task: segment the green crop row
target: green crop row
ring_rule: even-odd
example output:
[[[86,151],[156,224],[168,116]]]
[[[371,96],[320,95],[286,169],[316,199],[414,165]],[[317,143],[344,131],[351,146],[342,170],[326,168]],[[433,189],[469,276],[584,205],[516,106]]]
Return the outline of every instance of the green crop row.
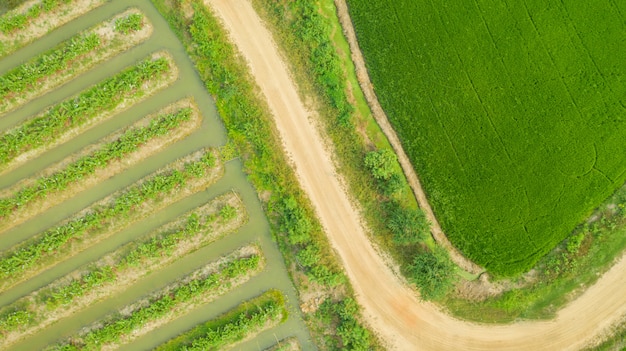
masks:
[[[216,161],[213,151],[202,151],[200,160],[187,161],[173,169],[168,169],[151,176],[113,196],[108,203],[95,205],[81,215],[75,217],[64,224],[46,231],[35,238],[5,253],[0,260],[0,277],[5,280],[6,285],[8,280],[24,279],[24,272],[44,260],[63,255],[64,249],[76,240],[84,240],[86,236],[105,230],[112,222],[129,221],[131,217],[141,214],[139,208],[147,203],[154,203],[161,202],[166,199],[173,202],[176,197],[171,194],[184,187],[186,183],[194,179],[208,183],[207,171],[215,167]]]
[[[100,350],[108,344],[123,342],[122,340],[130,336],[148,324],[167,319],[168,314],[178,311],[186,311],[185,307],[194,300],[205,299],[209,296],[214,297],[231,289],[236,285],[237,281],[259,269],[262,257],[256,255],[230,260],[219,265],[216,272],[190,279],[172,288],[167,288],[157,293],[146,301],[141,303],[140,307],[127,314],[119,313],[104,322],[98,327],[79,337],[72,338],[71,343],[62,343],[50,349],[67,351],[74,350]]]
[[[43,78],[67,67],[69,63],[82,55],[93,51],[97,48],[101,46],[101,38],[95,32],[83,35],[78,35],[63,42],[56,47],[21,65],[9,71],[0,77],[0,98],[4,99],[8,99],[10,95],[18,95],[30,88]]]
[[[47,145],[58,139],[64,131],[84,125],[104,111],[111,110],[126,100],[140,97],[146,94],[142,87],[145,82],[162,80],[172,69],[172,63],[165,57],[147,59],[96,85],[74,97],[57,104],[40,115],[9,131],[0,136],[0,165],[5,165],[17,157],[21,153]]]
[[[9,111],[38,95],[63,83],[83,71],[108,58],[112,55],[128,48],[147,38],[147,35],[128,35],[129,31],[122,33],[115,32],[111,37],[101,34],[119,21],[123,21],[132,18],[139,18],[140,24],[144,24],[143,20],[144,16],[136,10],[131,10],[112,19],[101,23],[64,41],[53,48],[23,63],[0,76],[0,96],[5,102],[0,108],[0,113]]]
[[[109,163],[122,158],[138,150],[140,146],[153,139],[164,135],[177,128],[186,121],[191,120],[192,108],[183,108],[174,113],[164,114],[152,120],[148,126],[129,129],[117,139],[104,145],[100,148],[68,165],[63,169],[53,174],[38,179],[34,184],[24,187],[9,197],[0,199],[0,219],[4,218],[34,201],[44,198],[52,193],[64,190],[70,185],[84,178],[93,174],[99,169],[106,168]]]
[[[234,309],[215,319],[202,324],[155,349],[159,351],[181,350],[190,351],[200,350],[205,351],[218,350],[237,342],[268,327],[268,324],[276,324],[285,319],[287,315],[284,299],[281,293],[275,290],[270,290],[255,299],[245,302]]]
[[[226,195],[194,210],[184,217],[158,229],[145,240],[131,243],[108,254],[99,261],[105,264],[96,263],[91,267],[81,273],[80,277],[68,280],[62,278],[47,287],[27,296],[4,308],[0,316],[0,339],[5,347],[25,333],[45,327],[65,313],[72,313],[84,305],[85,298],[91,302],[100,295],[108,295],[126,286],[135,279],[164,266],[192,251],[213,241],[236,227],[228,225],[235,217],[225,216],[223,209],[240,213],[237,208],[229,204],[236,195]]]
[[[42,0],[41,2],[35,4],[29,8],[23,13],[8,13],[0,17],[0,32],[5,33],[10,33],[23,28],[27,25],[29,21],[44,15],[56,9],[61,5],[70,3],[73,0]]]

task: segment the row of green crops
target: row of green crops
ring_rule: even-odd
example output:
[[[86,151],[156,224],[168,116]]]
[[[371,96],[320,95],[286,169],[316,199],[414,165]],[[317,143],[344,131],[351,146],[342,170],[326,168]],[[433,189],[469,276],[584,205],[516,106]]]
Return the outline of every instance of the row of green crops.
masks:
[[[63,42],[56,47],[9,71],[0,77],[0,98],[7,99],[12,95],[18,95],[30,88],[43,78],[63,69],[67,68],[69,63],[92,51],[101,46],[101,37],[94,33],[89,33],[82,35],[78,35]]]
[[[124,102],[142,97],[147,93],[144,84],[150,82],[153,86],[164,81],[173,69],[173,64],[167,56],[149,58],[94,86],[74,97],[66,100],[52,107],[36,117],[13,129],[0,136],[0,165],[5,165],[22,153],[53,143],[66,131],[86,124],[104,112],[112,110]]]
[[[39,178],[32,184],[24,187],[7,197],[0,199],[0,219],[9,219],[11,214],[38,200],[43,199],[50,195],[64,190],[89,176],[94,174],[97,170],[106,168],[112,162],[126,157],[137,150],[151,140],[168,134],[190,120],[193,112],[192,108],[182,108],[177,111],[158,116],[150,121],[149,125],[130,128],[115,140],[107,143],[98,149],[68,165],[64,168],[50,175]]]
[[[123,288],[147,273],[162,268],[177,259],[219,238],[239,226],[242,221],[237,221],[237,217],[243,217],[243,208],[238,201],[234,206],[229,204],[238,197],[234,194],[228,194],[215,199],[149,234],[146,239],[128,244],[108,254],[81,273],[78,277],[70,279],[62,278],[4,308],[0,314],[0,337],[5,344],[10,343],[21,335],[43,328],[64,315],[75,312],[83,306],[86,299],[93,303],[93,296],[105,296]]]
[[[349,286],[342,275],[332,252],[310,205],[299,188],[293,172],[285,160],[281,144],[272,125],[272,119],[264,104],[254,92],[254,80],[247,72],[245,63],[238,58],[225,33],[213,15],[205,9],[200,1],[183,1],[171,8],[161,0],[152,0],[186,46],[187,50],[208,90],[215,97],[218,110],[223,119],[231,139],[242,156],[251,181],[259,193],[272,194],[264,206],[272,226],[272,230],[290,270],[293,280],[301,291],[313,288],[322,295],[333,293],[339,298],[332,302],[339,304],[350,293],[336,295],[338,291],[350,291]],[[357,322],[358,311],[350,310],[354,314],[352,322],[344,325],[345,334],[350,334],[350,328],[365,332],[361,334],[363,342],[372,348],[373,337]],[[324,344],[329,337],[323,333],[330,331],[336,338],[335,325],[324,324],[323,331],[314,336],[318,344]],[[309,325],[321,323],[315,314],[309,313]],[[193,4],[194,14],[190,19],[183,11]],[[319,284],[309,284],[308,279],[316,280]],[[304,239],[299,244],[293,244],[299,239]],[[304,251],[298,259],[296,253]]]
[[[29,8],[23,13],[8,13],[0,17],[0,32],[5,33],[10,33],[23,28],[27,25],[29,21],[44,16],[48,13],[56,9],[61,5],[70,3],[73,0],[42,0],[41,2],[35,4]]]
[[[68,80],[82,71],[87,69],[102,61],[117,52],[128,48],[145,39],[145,36],[131,35],[135,31],[128,31],[123,34],[116,33],[110,37],[103,34],[101,30],[111,26],[113,20],[109,20],[68,39],[49,50],[10,70],[0,77],[0,96],[5,102],[0,108],[0,112],[5,112],[26,101],[42,93],[46,90],[51,89]],[[115,19],[115,24],[118,21],[138,17],[140,21],[141,26],[145,25],[143,14],[134,12]],[[140,25],[133,28],[141,29]]]
[[[70,341],[51,347],[50,350],[99,350],[113,344],[124,344],[137,337],[140,329],[142,335],[150,329],[154,329],[157,324],[163,323],[172,318],[172,314],[182,315],[189,310],[190,305],[205,302],[221,295],[244,282],[261,267],[262,259],[257,253],[247,257],[234,258],[230,257],[227,261],[220,264],[216,271],[208,274],[202,274],[205,268],[192,273],[191,277],[183,278],[183,281],[160,291],[144,301],[136,303],[140,306],[129,313],[118,313],[100,323],[97,327],[80,336],[72,337]],[[149,323],[150,327],[146,328]]]
[[[137,219],[187,195],[183,188],[192,189],[191,182],[195,191],[203,190],[218,178],[216,170],[216,158],[212,150],[201,150],[166,167],[162,170],[90,207],[59,226],[52,228],[6,252],[0,259],[0,277],[4,280],[0,285],[4,288],[27,278],[33,272],[28,270],[38,268],[46,261],[54,260],[66,255],[72,244],[78,245],[85,242],[89,238],[103,237],[102,233],[110,233],[115,226],[127,225]]]
[[[562,2],[548,6],[540,1],[504,2],[496,4],[486,1],[467,2],[423,1],[402,2],[389,0],[364,1],[348,0],[351,16],[379,99],[420,177],[435,211],[448,237],[468,257],[497,275],[510,276],[527,270],[568,235],[593,209],[626,181],[625,145],[626,89],[622,77],[626,71],[626,62],[618,58],[626,55],[626,47],[622,44],[626,7],[624,3],[606,2],[596,3]],[[604,20],[595,22],[588,14],[601,14]]]
[[[135,13],[136,14],[131,14],[125,17],[117,19],[115,22],[115,31],[120,33],[127,34],[137,31],[143,28],[144,23],[144,19],[142,15]]]
[[[247,337],[282,321],[288,316],[284,303],[284,299],[281,293],[275,290],[271,290],[254,299],[247,301],[234,309],[215,319],[207,322],[166,343],[155,349],[159,351],[182,350],[188,351],[197,350],[205,351],[222,349]]]

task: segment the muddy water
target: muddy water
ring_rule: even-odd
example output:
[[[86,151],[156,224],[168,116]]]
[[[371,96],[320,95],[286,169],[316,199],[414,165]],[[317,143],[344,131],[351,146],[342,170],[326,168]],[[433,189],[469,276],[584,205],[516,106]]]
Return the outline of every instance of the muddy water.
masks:
[[[62,262],[34,278],[0,294],[0,305],[5,305],[98,258],[117,247],[142,236],[188,211],[227,191],[236,191],[243,198],[250,220],[241,229],[159,271],[152,273],[127,290],[100,302],[14,345],[11,350],[37,350],[58,340],[76,333],[80,328],[137,299],[174,281],[197,268],[246,244],[259,243],[268,262],[264,271],[237,289],[211,303],[191,311],[183,317],[137,340],[122,349],[127,350],[150,349],[172,337],[235,306],[242,301],[253,297],[270,288],[281,289],[288,297],[290,315],[287,322],[242,345],[239,349],[260,350],[275,344],[276,340],[295,335],[305,350],[314,348],[297,308],[297,298],[277,248],[270,235],[268,225],[255,192],[247,181],[238,160],[227,163],[225,176],[209,189],[185,199],[137,223],[100,244]],[[186,139],[143,161],[135,167],[88,190],[0,236],[0,250],[4,250],[52,226],[83,208],[115,191],[125,187],[172,161],[204,146],[220,146],[226,142],[226,134],[210,96],[206,92],[182,46],[161,17],[148,0],[129,0],[111,2],[64,26],[12,55],[0,61],[0,74],[77,33],[130,7],[137,7],[147,15],[156,29],[149,40],[98,66],[59,88],[37,99],[0,119],[0,131],[10,128],[47,107],[79,92],[158,50],[167,49],[174,57],[181,76],[174,84],[145,101],[135,105],[77,137],[70,142],[53,149],[14,171],[0,177],[0,188],[7,187],[26,177],[34,176],[43,169],[120,128],[127,126],[146,115],[157,111],[170,103],[187,96],[193,96],[200,108],[204,119],[202,127]]]

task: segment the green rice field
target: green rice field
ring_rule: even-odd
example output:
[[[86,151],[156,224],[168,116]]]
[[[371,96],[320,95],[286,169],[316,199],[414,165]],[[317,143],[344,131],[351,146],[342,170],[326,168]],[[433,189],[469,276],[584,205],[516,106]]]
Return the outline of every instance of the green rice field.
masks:
[[[533,0],[512,1],[348,0],[351,15],[376,93],[422,181],[437,216],[450,240],[468,257],[498,276],[513,275],[527,270],[589,216],[593,209],[626,181],[626,43],[626,2],[611,0],[587,2],[568,0],[552,2]]]

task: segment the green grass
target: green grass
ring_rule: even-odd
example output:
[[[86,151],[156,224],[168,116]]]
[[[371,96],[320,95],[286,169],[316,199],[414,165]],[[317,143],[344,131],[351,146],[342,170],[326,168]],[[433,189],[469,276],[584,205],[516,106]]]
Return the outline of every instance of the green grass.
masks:
[[[376,92],[423,182],[435,211],[449,239],[471,259],[498,275],[514,275],[528,269],[561,241],[601,202],[626,181],[624,155],[626,88],[624,81],[626,47],[621,42],[626,5],[619,2],[584,3],[569,1],[548,4],[538,1],[492,3],[485,1],[457,2],[420,1],[403,2],[384,0],[369,1],[349,0],[350,11]],[[603,21],[594,20],[590,13],[603,13]]]

